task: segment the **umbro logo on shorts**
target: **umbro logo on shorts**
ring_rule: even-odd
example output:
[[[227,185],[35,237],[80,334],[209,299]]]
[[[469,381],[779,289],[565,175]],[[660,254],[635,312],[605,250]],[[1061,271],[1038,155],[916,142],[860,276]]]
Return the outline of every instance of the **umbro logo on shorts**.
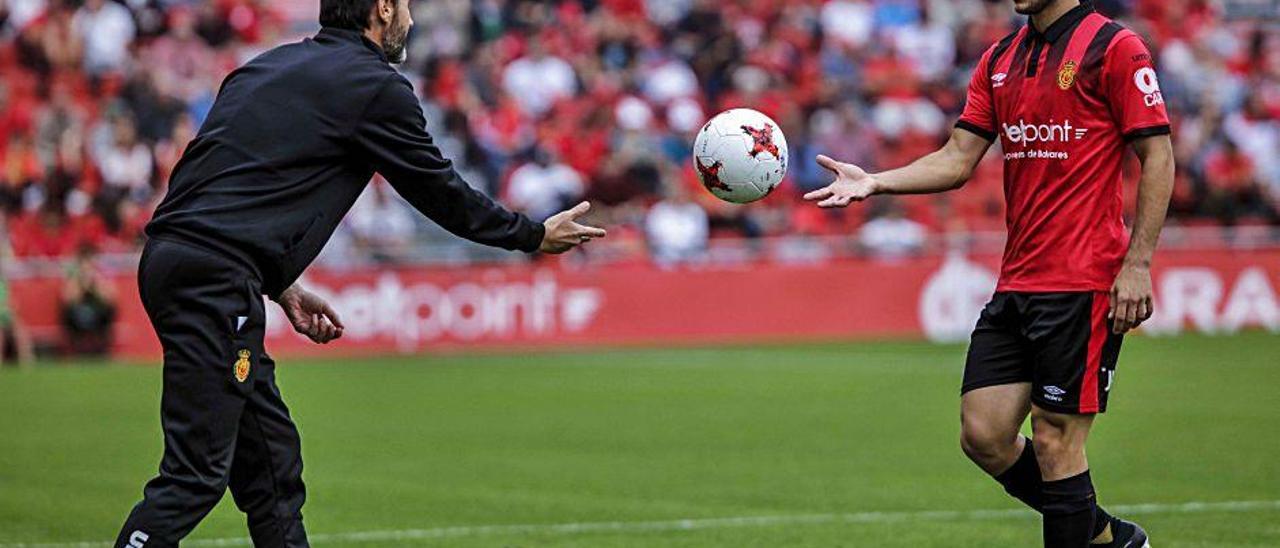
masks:
[[[1062,397],[1067,391],[1054,385],[1044,386],[1045,398],[1052,401],[1062,401]]]

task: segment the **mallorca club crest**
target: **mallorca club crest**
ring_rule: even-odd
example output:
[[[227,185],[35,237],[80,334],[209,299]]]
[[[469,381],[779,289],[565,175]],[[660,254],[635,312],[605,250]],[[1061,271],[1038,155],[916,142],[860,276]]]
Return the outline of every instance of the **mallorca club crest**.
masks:
[[[237,352],[238,358],[234,365],[234,375],[237,381],[242,383],[246,381],[250,372],[250,362],[251,352],[247,349],[242,349]]]
[[[1075,82],[1078,71],[1078,64],[1074,61],[1067,61],[1061,68],[1058,73],[1057,80],[1058,87],[1064,91],[1069,90]]]
[[[774,127],[770,124],[764,124],[763,128],[758,129],[745,125],[741,126],[742,130],[753,139],[754,143],[753,147],[748,153],[754,158],[760,154],[766,152],[770,153],[775,158],[779,158],[780,154],[779,150],[773,139]]]

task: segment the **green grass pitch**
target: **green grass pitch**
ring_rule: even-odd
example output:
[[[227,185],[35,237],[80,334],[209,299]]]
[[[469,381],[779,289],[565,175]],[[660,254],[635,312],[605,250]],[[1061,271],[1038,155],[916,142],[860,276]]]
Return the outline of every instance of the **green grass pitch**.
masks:
[[[1039,545],[1039,523],[964,459],[958,448],[958,387],[965,348],[911,343],[842,344],[650,350],[496,356],[415,357],[280,364],[280,384],[303,433],[309,499],[304,515],[317,546],[665,546],[974,547]],[[1151,532],[1156,548],[1280,545],[1280,336],[1257,333],[1232,337],[1132,338],[1122,356],[1109,412],[1096,425],[1089,455],[1103,505],[1130,509]],[[79,365],[0,371],[0,548],[26,543],[109,540],[155,468],[160,450],[158,411],[160,371],[153,367]],[[192,536],[192,546],[234,544],[246,531],[228,495]]]

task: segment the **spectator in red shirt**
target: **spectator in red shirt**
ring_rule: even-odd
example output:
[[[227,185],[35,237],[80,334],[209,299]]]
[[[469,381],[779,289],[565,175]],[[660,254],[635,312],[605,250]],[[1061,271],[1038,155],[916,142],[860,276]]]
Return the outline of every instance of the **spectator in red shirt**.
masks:
[[[10,232],[13,242],[14,254],[19,257],[38,257],[53,258],[70,255],[75,249],[78,242],[78,236],[72,229],[70,220],[61,201],[57,199],[49,199],[40,207],[33,211],[28,211],[14,218],[11,222]]]
[[[1206,208],[1226,226],[1236,225],[1243,217],[1253,216],[1273,222],[1279,219],[1268,190],[1259,183],[1255,166],[1250,157],[1242,152],[1232,139],[1224,139],[1221,147],[1206,158],[1204,167],[1206,186]]]
[[[0,194],[7,209],[14,210],[21,207],[25,192],[42,178],[42,170],[36,152],[28,136],[24,133],[16,132],[8,135],[7,142],[0,150]]]

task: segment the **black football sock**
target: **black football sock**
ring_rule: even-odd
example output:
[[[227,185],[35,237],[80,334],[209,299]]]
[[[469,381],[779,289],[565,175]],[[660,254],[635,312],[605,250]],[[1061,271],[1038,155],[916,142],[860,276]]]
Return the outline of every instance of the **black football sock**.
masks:
[[[1042,511],[1041,492],[1042,479],[1035,453],[1032,439],[1026,439],[1023,451],[1013,465],[1008,470],[993,478],[1002,485],[1007,493],[1038,512]],[[1094,539],[1102,534],[1113,519],[1102,507],[1096,506],[1094,517]]]
[[[1089,472],[1086,471],[1078,475],[1059,480],[1042,482],[1042,486],[1044,547],[1049,548],[1087,548],[1094,537],[1094,525],[1096,506],[1095,495]]]
[[[1023,451],[1013,465],[1008,470],[993,478],[1002,485],[1007,493],[1021,501],[1031,508],[1040,511],[1042,507],[1041,490],[1042,478],[1034,450],[1033,444],[1030,439],[1026,439]]]
[[[1095,505],[1093,536],[1095,540],[1105,532],[1113,519],[1113,517],[1109,514],[1100,506]]]

